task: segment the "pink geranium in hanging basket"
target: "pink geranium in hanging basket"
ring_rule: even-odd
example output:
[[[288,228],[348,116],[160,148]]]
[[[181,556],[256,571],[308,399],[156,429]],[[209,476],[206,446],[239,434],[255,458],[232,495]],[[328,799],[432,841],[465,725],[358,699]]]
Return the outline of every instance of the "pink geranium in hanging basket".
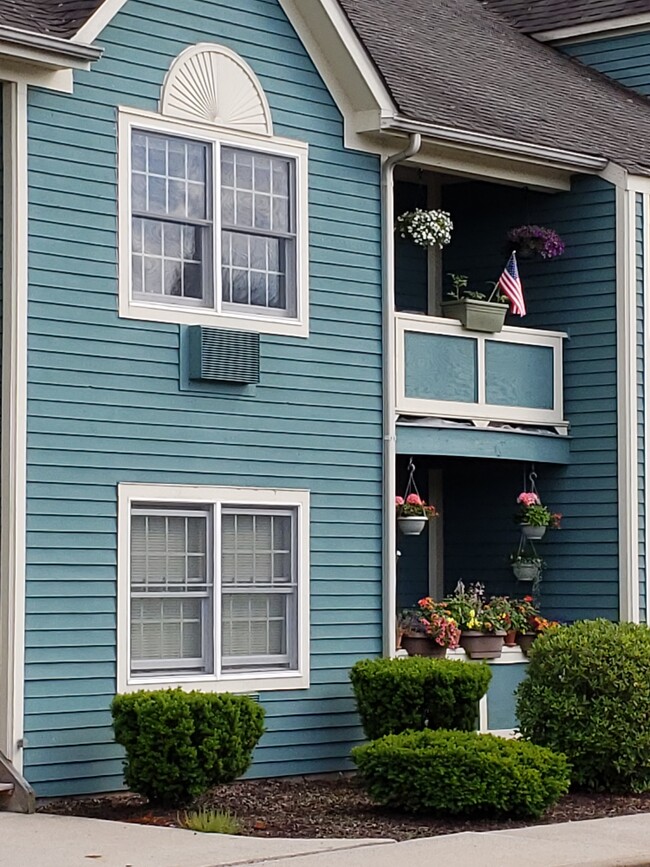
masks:
[[[397,521],[401,532],[405,535],[419,535],[423,530],[430,518],[436,518],[438,513],[435,507],[426,503],[417,493],[411,493],[405,498],[398,496],[395,499]]]

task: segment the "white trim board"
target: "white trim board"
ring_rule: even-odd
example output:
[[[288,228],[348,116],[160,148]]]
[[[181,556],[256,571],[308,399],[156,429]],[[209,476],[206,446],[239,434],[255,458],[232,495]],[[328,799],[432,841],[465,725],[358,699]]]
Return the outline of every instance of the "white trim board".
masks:
[[[4,170],[3,255],[2,419],[0,465],[0,566],[2,579],[0,583],[0,749],[18,770],[22,770],[22,756],[24,684],[26,533],[26,465],[28,254],[27,84],[6,82],[3,87],[3,166]]]
[[[601,21],[551,29],[530,34],[537,41],[546,43],[550,42],[557,43],[580,42],[589,41],[595,38],[602,39],[608,36],[618,36],[629,33],[650,29],[650,13],[635,14]]]

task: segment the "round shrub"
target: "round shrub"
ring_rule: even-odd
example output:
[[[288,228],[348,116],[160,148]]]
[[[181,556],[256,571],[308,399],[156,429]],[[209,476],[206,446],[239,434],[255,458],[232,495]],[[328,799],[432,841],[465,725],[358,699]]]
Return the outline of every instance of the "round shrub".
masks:
[[[394,659],[361,660],[352,667],[350,675],[364,731],[368,739],[376,739],[384,735],[408,730],[437,729],[454,729],[470,731],[476,728],[479,701],[486,693],[492,675],[488,665],[449,660],[417,657]]]
[[[423,812],[443,816],[481,816],[539,817],[569,790],[570,774],[565,757],[527,742],[468,732],[427,730],[386,736],[367,745],[355,748],[352,755],[369,795],[380,804],[408,812]]]
[[[248,696],[183,691],[179,688],[117,695],[112,702],[113,725],[116,741],[126,749],[125,782],[130,789],[148,797],[152,802],[170,806],[183,804],[199,796],[213,786],[232,781],[243,774],[249,767],[254,749],[264,730],[264,709]]]
[[[572,766],[572,782],[579,787],[597,791],[622,792],[641,792],[650,790],[650,631],[646,626],[597,620],[582,622],[543,634],[533,644],[526,676],[517,690],[517,714],[522,734],[533,742],[564,753]]]

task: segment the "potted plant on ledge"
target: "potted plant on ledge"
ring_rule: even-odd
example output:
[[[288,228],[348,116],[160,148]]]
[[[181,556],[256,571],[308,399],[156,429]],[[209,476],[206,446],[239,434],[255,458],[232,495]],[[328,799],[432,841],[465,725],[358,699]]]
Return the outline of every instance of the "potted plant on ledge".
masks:
[[[543,617],[535,606],[534,601],[532,596],[525,596],[522,600],[516,603],[518,614],[522,621],[519,627],[519,632],[517,638],[517,642],[525,655],[527,656],[537,636],[549,629],[561,626],[557,621],[550,621]]]
[[[453,594],[445,598],[444,603],[451,616],[457,623],[461,630],[460,645],[471,659],[492,659],[500,657],[505,633],[504,624],[499,615],[498,608],[491,609],[490,604],[485,602],[483,585],[479,583],[470,584],[466,589],[463,582],[459,581]]]
[[[520,525],[521,532],[528,539],[532,541],[538,541],[543,538],[548,528],[559,530],[562,516],[558,513],[553,513],[545,506],[541,502],[539,495],[534,491],[528,492],[524,491],[516,498],[519,509],[515,517],[516,522]]]
[[[443,658],[446,654],[446,650],[458,647],[460,635],[460,629],[444,604],[437,602],[430,597],[425,597],[417,602],[417,609],[403,611],[399,619],[400,638],[400,646],[411,656],[421,656]]]
[[[468,278],[466,275],[450,273],[452,288],[447,294],[447,300],[442,303],[442,312],[444,317],[460,320],[463,327],[469,330],[492,333],[496,333],[502,330],[509,307],[504,295],[499,292],[496,284],[490,294],[468,290]]]

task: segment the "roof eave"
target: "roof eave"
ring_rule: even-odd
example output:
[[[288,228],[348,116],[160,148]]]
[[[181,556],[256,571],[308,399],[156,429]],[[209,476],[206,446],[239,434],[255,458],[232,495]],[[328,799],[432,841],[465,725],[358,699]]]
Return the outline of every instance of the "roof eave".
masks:
[[[446,127],[399,116],[382,121],[382,129],[388,131],[397,131],[407,133],[419,133],[428,139],[455,145],[483,149],[503,155],[513,156],[558,167],[571,172],[594,173],[603,171],[609,163],[607,158],[509,139],[471,131]]]
[[[8,27],[0,26],[0,58],[33,64],[50,70],[73,69],[88,69],[91,63],[101,57],[102,49],[82,43],[73,43],[63,38]]]

